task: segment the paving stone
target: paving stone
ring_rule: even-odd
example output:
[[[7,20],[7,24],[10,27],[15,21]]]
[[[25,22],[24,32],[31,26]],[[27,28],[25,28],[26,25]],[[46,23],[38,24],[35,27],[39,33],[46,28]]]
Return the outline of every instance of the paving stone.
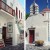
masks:
[[[26,50],[50,50],[50,47],[48,46],[42,46],[40,47],[32,45],[26,45]]]
[[[0,50],[24,50],[24,43],[20,44],[19,44],[15,46],[9,46],[2,48],[0,48]]]

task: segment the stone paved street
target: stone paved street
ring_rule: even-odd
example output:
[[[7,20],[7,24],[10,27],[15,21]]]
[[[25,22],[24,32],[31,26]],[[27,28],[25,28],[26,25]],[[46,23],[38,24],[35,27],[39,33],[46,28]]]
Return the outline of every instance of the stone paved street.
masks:
[[[0,48],[0,50],[24,50],[24,44],[22,43],[23,44],[19,44],[15,46],[7,46],[3,48]]]
[[[26,45],[26,50],[50,50],[50,46],[43,46],[39,47],[32,45]]]

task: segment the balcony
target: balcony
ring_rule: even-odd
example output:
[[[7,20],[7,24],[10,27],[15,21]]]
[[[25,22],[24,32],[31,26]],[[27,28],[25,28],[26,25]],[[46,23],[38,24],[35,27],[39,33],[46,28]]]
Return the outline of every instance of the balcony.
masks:
[[[0,0],[0,9],[1,9],[13,16],[15,16],[15,10],[14,10],[9,6],[7,4]]]

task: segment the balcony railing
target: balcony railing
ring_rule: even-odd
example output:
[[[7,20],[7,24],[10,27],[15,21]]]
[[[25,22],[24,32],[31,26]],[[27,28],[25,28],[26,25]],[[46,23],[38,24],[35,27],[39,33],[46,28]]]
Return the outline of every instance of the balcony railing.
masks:
[[[0,9],[1,9],[14,16],[15,16],[15,10],[14,10],[9,6],[7,4],[0,0]]]

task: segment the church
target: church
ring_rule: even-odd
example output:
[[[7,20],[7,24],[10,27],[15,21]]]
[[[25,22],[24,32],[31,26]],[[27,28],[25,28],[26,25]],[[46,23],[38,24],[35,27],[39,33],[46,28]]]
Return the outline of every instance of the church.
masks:
[[[45,45],[49,45],[50,41],[50,9],[47,7],[40,12],[39,11],[39,5],[34,2],[30,5],[30,14],[26,21],[26,34],[27,36],[25,38],[25,43],[28,44],[32,44],[36,41],[39,40],[43,40],[45,44]]]

